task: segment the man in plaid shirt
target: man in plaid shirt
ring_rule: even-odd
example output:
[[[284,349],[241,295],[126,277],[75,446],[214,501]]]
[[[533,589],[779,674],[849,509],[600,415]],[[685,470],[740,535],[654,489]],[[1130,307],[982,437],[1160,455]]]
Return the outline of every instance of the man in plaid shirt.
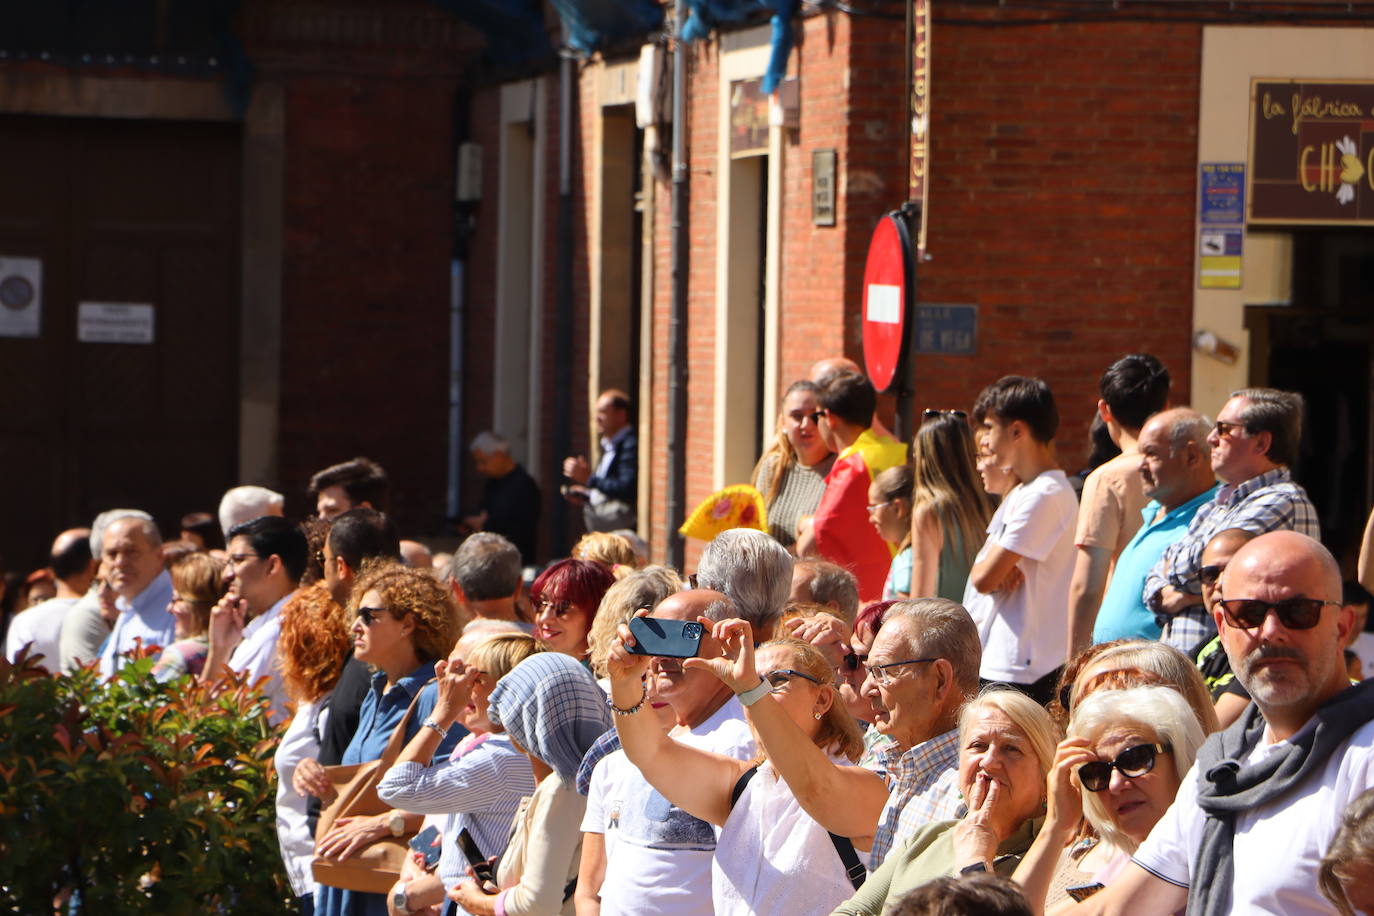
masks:
[[[1304,489],[1293,481],[1289,469],[1298,455],[1303,406],[1300,394],[1273,389],[1253,388],[1236,391],[1224,405],[1209,436],[1212,470],[1223,485],[1213,501],[1199,508],[1186,534],[1166,551],[1146,579],[1142,598],[1162,625],[1161,641],[1187,652],[1204,639],[1216,636],[1215,624],[1202,602],[1199,575],[1203,548],[1218,531],[1239,527],[1257,535],[1276,530],[1295,530],[1316,539],[1321,538],[1316,511]]]

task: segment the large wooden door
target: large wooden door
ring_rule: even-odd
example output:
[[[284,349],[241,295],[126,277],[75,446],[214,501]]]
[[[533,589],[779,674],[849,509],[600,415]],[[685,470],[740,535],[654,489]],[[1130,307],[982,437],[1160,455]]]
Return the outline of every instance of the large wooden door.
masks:
[[[239,129],[231,125],[8,116],[0,118],[0,258],[36,258],[42,261],[41,328],[37,338],[0,337],[0,475],[6,495],[0,515],[0,568],[31,568],[41,562],[53,534],[64,527],[88,524],[97,512],[116,506],[145,507],[173,537],[182,513],[214,510],[223,491],[236,482],[238,416],[239,208]],[[127,303],[153,306],[152,343],[91,342],[77,339],[81,303]]]

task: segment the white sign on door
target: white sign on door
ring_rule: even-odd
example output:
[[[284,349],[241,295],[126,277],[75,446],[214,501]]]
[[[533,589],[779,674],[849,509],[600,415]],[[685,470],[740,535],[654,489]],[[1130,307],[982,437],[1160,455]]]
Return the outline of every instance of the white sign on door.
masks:
[[[96,343],[150,344],[154,342],[154,306],[149,304],[81,302],[78,311],[78,341]]]
[[[42,261],[36,258],[0,257],[0,337],[35,338],[40,335],[42,295]]]

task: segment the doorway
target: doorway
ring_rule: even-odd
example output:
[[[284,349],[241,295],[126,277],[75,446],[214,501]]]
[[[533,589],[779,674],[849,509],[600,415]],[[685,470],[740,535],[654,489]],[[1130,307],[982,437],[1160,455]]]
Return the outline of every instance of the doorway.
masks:
[[[1349,576],[1353,569],[1368,511],[1374,499],[1374,420],[1371,416],[1374,385],[1374,230],[1303,229],[1294,232],[1291,306],[1246,306],[1246,326],[1251,334],[1250,384],[1299,392],[1304,396],[1305,408],[1300,458],[1293,476],[1305,487],[1317,510],[1324,540]]]
[[[10,482],[6,517],[24,522],[0,527],[0,553],[6,565],[32,568],[44,561],[53,534],[67,526],[88,525],[97,512],[116,506],[144,508],[171,534],[183,513],[214,510],[223,491],[238,482],[240,266],[240,128],[233,124],[45,117],[0,116],[0,257],[32,259],[42,263],[37,336],[0,338],[0,383],[6,421],[0,428],[0,470]],[[115,321],[103,304],[134,304],[127,342],[111,342],[97,318]]]

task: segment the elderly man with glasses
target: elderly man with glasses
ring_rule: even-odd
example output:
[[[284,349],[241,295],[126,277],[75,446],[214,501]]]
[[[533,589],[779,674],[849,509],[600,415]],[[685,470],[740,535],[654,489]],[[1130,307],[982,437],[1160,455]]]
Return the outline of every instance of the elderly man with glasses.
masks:
[[[1279,531],[1260,536],[1237,551],[1220,577],[1221,597],[1215,602],[1214,621],[1233,669],[1255,703],[1230,729],[1211,735],[1182,781],[1175,801],[1116,879],[1071,912],[1149,916],[1182,912],[1204,916],[1235,913],[1332,914],[1335,910],[1318,889],[1318,868],[1349,804],[1374,783],[1374,681],[1350,686],[1342,653],[1354,613],[1342,605],[1341,575],[1334,558],[1319,542],[1295,532]]]
[[[1252,388],[1235,391],[1219,413],[1209,438],[1211,467],[1222,486],[1213,500],[1198,509],[1185,535],[1167,548],[1146,579],[1142,597],[1162,626],[1162,641],[1185,652],[1216,631],[1207,608],[1203,605],[1199,577],[1202,549],[1217,532],[1234,527],[1257,534],[1290,529],[1317,539],[1321,537],[1316,511],[1302,486],[1293,481],[1290,468],[1298,456],[1303,408],[1301,395],[1274,389]]]
[[[945,599],[929,598],[897,602],[890,608],[868,654],[862,691],[876,709],[873,727],[893,741],[879,767],[886,775],[886,787],[878,779],[858,780],[848,767],[835,767],[798,729],[775,735],[760,735],[768,756],[807,813],[831,833],[853,839],[855,847],[863,851],[871,838],[870,869],[876,869],[889,852],[927,823],[961,817],[965,810],[957,783],[957,721],[959,709],[978,692],[981,648],[975,623],[963,606]]]

